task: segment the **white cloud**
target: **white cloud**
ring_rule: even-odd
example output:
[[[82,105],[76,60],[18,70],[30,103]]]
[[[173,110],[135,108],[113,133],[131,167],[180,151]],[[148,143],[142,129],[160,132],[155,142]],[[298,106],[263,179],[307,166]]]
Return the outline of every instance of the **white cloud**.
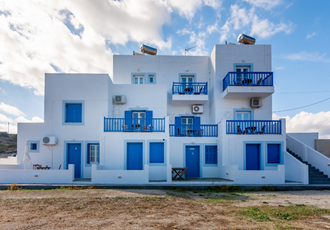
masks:
[[[246,33],[250,30],[249,34],[252,36],[256,36],[260,38],[266,38],[274,35],[280,32],[290,33],[294,28],[294,24],[290,22],[286,23],[281,22],[281,23],[276,24],[272,22],[267,19],[262,19],[258,16],[254,7],[248,10],[245,8],[241,8],[236,4],[232,5],[230,10],[231,14],[229,18],[221,28],[220,33],[221,31],[220,41],[221,43],[230,38],[234,36],[229,33],[234,34],[235,31]]]
[[[44,122],[44,121],[43,119],[36,116],[34,117],[30,120],[27,119],[23,117],[19,117],[14,120],[17,122],[25,122],[23,123],[28,122]]]
[[[282,4],[283,1],[281,0],[243,0],[249,3],[254,6],[263,8],[269,10],[278,5]]]
[[[16,116],[25,116],[25,114],[17,108],[13,106],[5,104],[6,103],[1,102],[0,105],[0,111],[2,111],[8,114]]]
[[[0,115],[0,123],[8,123],[9,121],[9,123],[13,121],[13,119],[6,116],[7,115],[1,114]]]
[[[181,30],[178,30],[176,33],[180,36],[184,35],[189,34],[192,32],[185,28]]]
[[[308,34],[306,37],[306,39],[309,39],[317,35],[317,33],[315,32],[311,33],[313,34]]]
[[[283,66],[277,66],[273,68],[276,70],[282,70],[286,68]]]
[[[320,62],[324,62],[329,63],[330,61],[330,59],[325,56],[327,55],[326,53],[320,54],[317,52],[310,53],[305,51],[302,51],[302,52],[291,54],[289,54],[283,57],[286,59],[294,60],[299,61],[305,61]]]
[[[285,118],[286,119],[286,123],[287,133],[302,132],[319,132],[319,138],[321,138],[330,139],[330,111],[328,112],[322,112],[314,114],[312,113],[302,112],[296,115],[292,118],[288,116],[284,117],[280,117],[279,115],[275,114],[273,114],[273,119]]]

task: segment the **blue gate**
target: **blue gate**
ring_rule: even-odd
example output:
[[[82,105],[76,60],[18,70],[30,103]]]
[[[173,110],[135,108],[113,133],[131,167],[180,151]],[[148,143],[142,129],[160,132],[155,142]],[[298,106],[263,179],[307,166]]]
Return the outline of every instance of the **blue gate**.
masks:
[[[81,144],[68,144],[67,148],[68,150],[68,161],[67,159],[68,164],[73,164],[75,165],[74,170],[74,177],[77,178],[81,178]]]
[[[186,146],[186,164],[188,177],[192,177],[195,178],[200,177],[200,157],[199,146]]]
[[[143,146],[142,148],[142,143],[127,143],[127,170],[143,170],[143,156],[142,152]]]
[[[260,144],[247,144],[246,147],[246,170],[260,170]]]

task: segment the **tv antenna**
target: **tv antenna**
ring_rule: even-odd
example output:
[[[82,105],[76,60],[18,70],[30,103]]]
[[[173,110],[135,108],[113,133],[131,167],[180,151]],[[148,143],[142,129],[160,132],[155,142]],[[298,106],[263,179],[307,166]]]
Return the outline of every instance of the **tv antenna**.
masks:
[[[198,46],[196,45],[194,46],[189,48],[185,48],[185,56],[187,52],[190,52],[188,51]]]

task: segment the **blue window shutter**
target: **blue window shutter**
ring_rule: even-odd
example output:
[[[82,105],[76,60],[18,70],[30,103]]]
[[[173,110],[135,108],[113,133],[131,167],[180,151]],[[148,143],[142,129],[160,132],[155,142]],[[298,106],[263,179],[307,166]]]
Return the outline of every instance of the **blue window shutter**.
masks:
[[[154,111],[146,111],[146,126],[149,126],[149,124],[151,128],[150,131],[152,131],[153,127],[152,126],[153,112]],[[147,130],[149,130],[148,128]]]
[[[181,123],[181,117],[175,117],[175,136],[179,136],[182,131],[181,128],[182,130]]]
[[[127,127],[129,131],[132,127],[132,111],[128,110],[129,111],[125,111],[125,124]]]
[[[200,117],[196,116],[195,118],[194,116],[194,131],[195,129],[198,136],[200,135]]]
[[[217,146],[206,146],[205,149],[205,164],[217,164]]]
[[[87,164],[90,164],[90,144],[87,144]]]
[[[150,143],[150,163],[164,163],[164,143]]]
[[[82,104],[66,104],[66,117],[65,122],[75,122],[79,123],[82,122]]]
[[[280,161],[280,144],[268,144],[267,147],[267,153],[268,163],[278,163],[279,165]]]

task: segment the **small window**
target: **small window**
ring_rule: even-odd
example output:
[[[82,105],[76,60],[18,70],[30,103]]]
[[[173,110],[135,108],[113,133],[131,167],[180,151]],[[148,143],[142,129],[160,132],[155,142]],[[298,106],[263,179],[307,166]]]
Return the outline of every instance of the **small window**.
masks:
[[[143,84],[144,82],[144,75],[135,75],[133,76],[134,80],[134,84]]]
[[[77,104],[70,103],[69,105],[69,103],[65,105],[65,110],[66,108],[65,115],[65,122],[68,123],[81,123],[82,121],[82,105],[81,103]]]
[[[99,162],[99,144],[88,144],[88,152],[87,159],[88,157],[87,162],[89,164],[98,164]]]
[[[150,143],[150,163],[164,163],[164,143]]]
[[[205,149],[205,164],[217,164],[217,146],[206,146]]]
[[[279,164],[280,162],[280,144],[268,144],[267,147],[267,155],[268,163],[271,164]]]
[[[30,143],[30,150],[37,150],[37,143]]]
[[[154,75],[149,75],[149,83],[154,83]]]

